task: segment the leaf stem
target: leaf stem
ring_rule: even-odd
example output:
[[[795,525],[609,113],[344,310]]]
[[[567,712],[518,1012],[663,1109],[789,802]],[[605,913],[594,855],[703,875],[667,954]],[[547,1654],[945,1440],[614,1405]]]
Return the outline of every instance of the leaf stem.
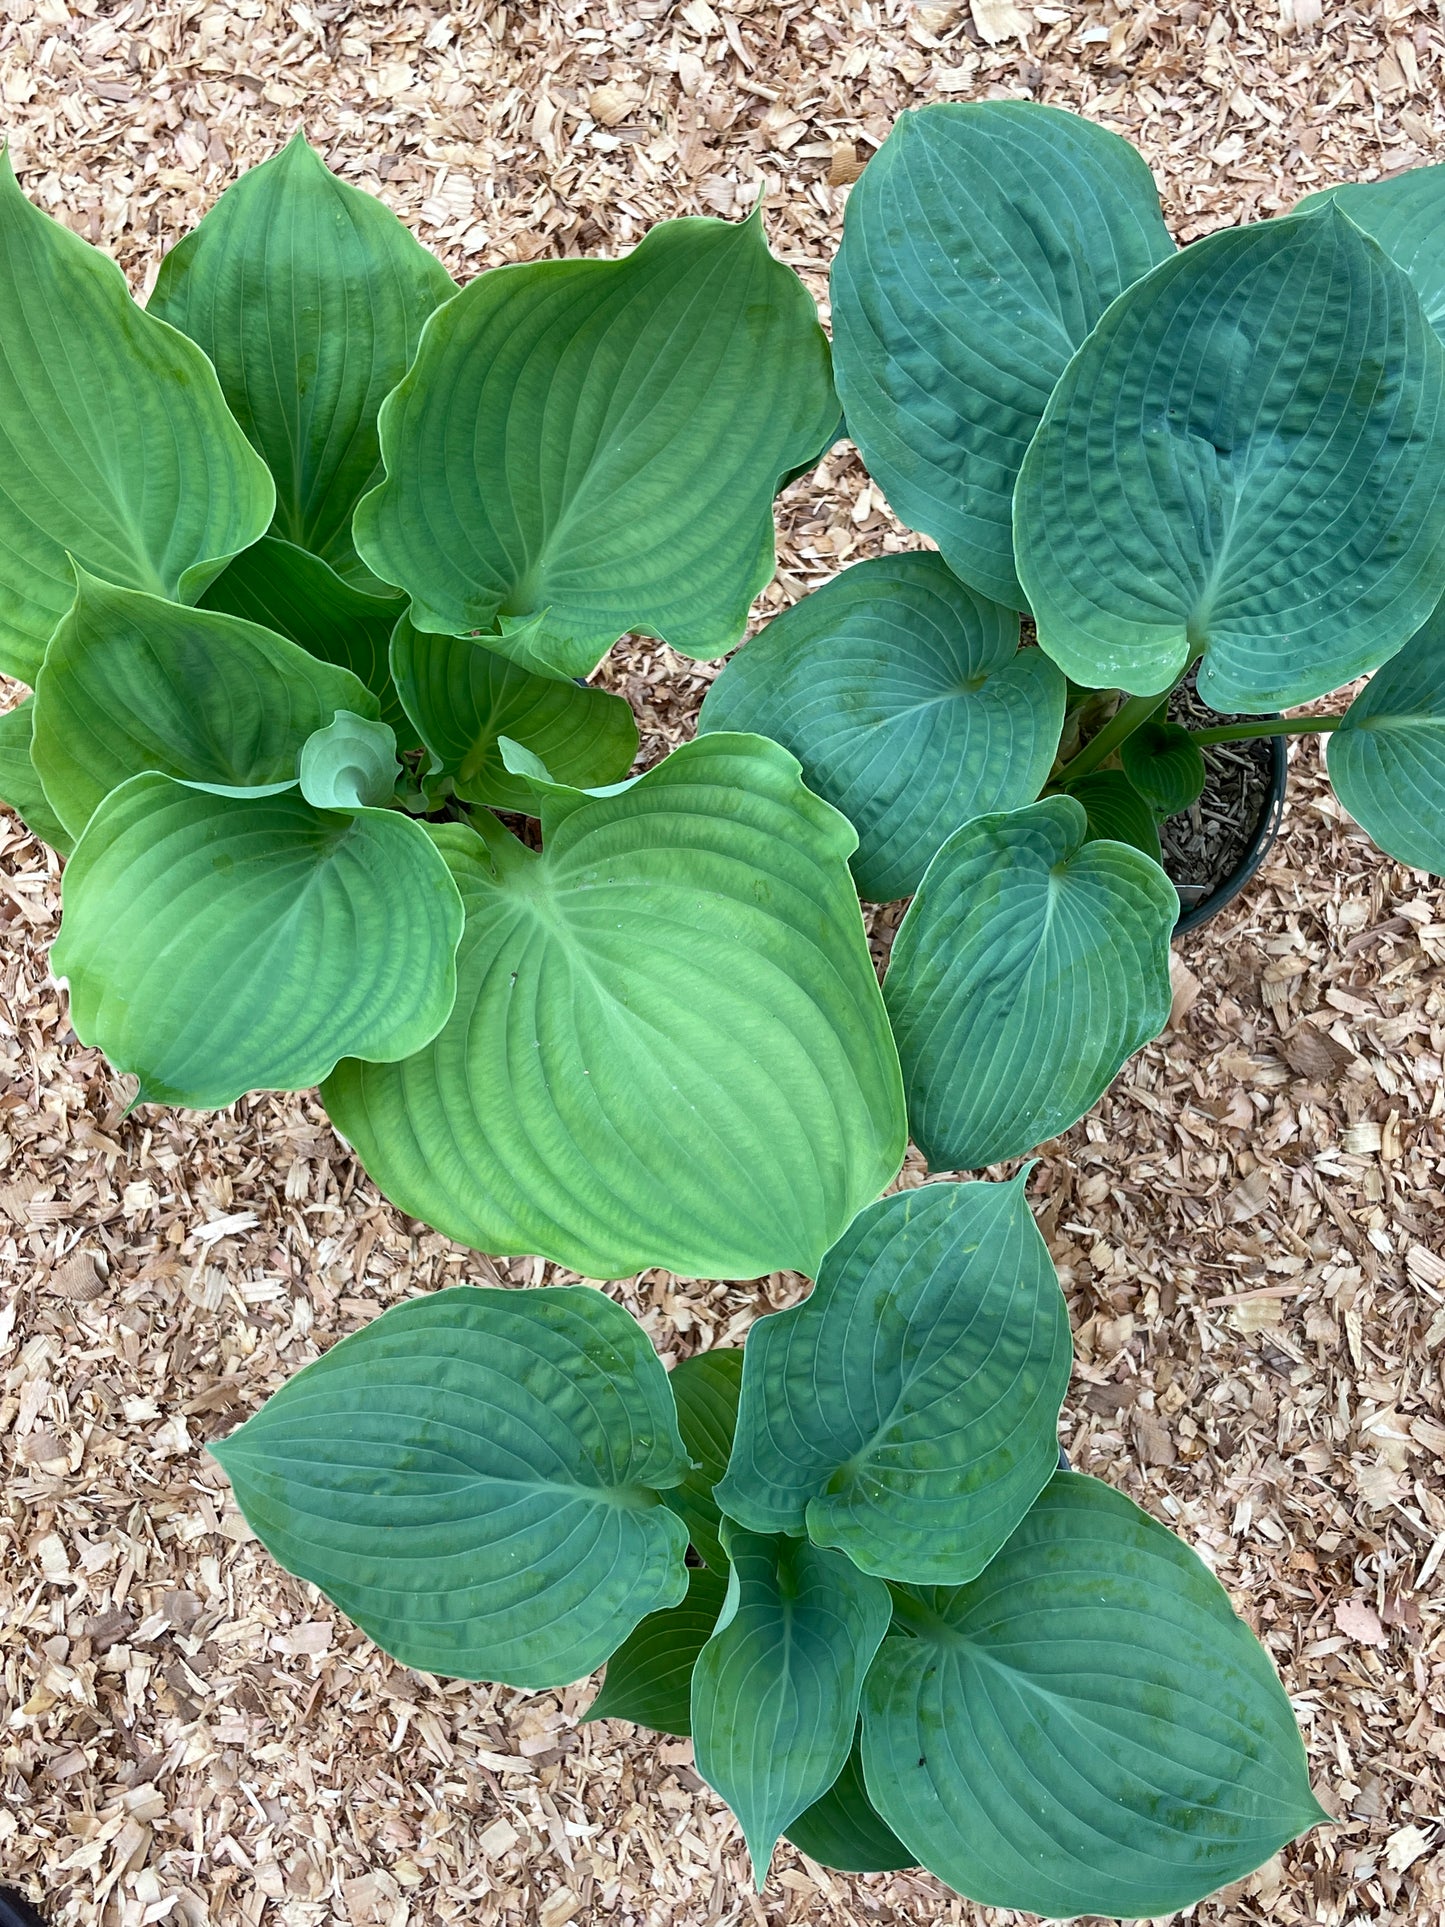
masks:
[[[1114,715],[1064,767],[1053,780],[1053,787],[1062,788],[1096,769],[1123,742],[1165,705],[1172,691],[1149,696],[1131,696],[1124,701]]]
[[[1203,730],[1189,732],[1198,746],[1278,736],[1329,732],[1338,728],[1346,720],[1343,715],[1257,722],[1253,721],[1221,725]]]

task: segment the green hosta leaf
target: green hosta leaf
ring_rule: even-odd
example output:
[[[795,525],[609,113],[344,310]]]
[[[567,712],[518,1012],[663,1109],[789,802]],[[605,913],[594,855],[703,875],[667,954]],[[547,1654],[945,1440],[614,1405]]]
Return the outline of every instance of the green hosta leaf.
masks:
[[[1294,213],[1312,212],[1332,200],[1357,226],[1373,237],[1410,279],[1437,334],[1445,336],[1445,165],[1412,168],[1378,182],[1349,184],[1308,195],[1297,204]]]
[[[0,150],[0,532],[0,670],[33,685],[50,635],[75,593],[71,558],[107,579],[176,599],[192,601],[232,555],[262,534],[272,514],[273,492],[269,476],[226,408],[213,369],[195,346],[135,305],[118,266],[32,205],[20,191],[7,156]]]
[[[1146,722],[1122,743],[1119,754],[1124,774],[1149,807],[1162,818],[1186,810],[1201,795],[1207,778],[1203,756],[1191,732],[1179,725],[1157,720]]]
[[[72,1022],[82,1042],[98,1046],[118,1069],[139,1075],[141,1100],[216,1109],[252,1088],[302,1089],[320,1081],[342,1055],[409,1056],[435,1035],[452,1006],[462,905],[445,866],[423,828],[391,811],[322,812],[293,792],[257,797],[217,794],[144,773],[111,792],[93,814],[65,873],[63,926],[51,954],[54,972],[69,979]]]
[[[331,1117],[388,1197],[459,1241],[490,1252],[541,1253],[590,1277],[624,1276],[655,1264],[683,1275],[738,1279],[785,1267],[810,1273],[859,1208],[886,1186],[900,1165],[906,1138],[899,1072],[846,863],[856,841],[842,817],[803,788],[792,756],[759,737],[711,735],[687,744],[619,793],[596,796],[554,785],[540,804],[546,850],[538,856],[487,818],[436,832],[468,910],[454,1014],[432,1047],[390,1070],[344,1063],[323,1092]]]
[[[850,435],[899,516],[936,540],[952,570],[983,593],[1014,608],[1025,607],[1014,566],[1010,505],[1020,463],[1062,369],[1115,296],[1173,251],[1148,166],[1124,140],[1098,126],[1047,105],[993,101],[929,106],[903,114],[851,193],[831,284],[836,374]]]
[[[751,601],[773,573],[772,497],[782,475],[817,456],[837,426],[826,342],[803,284],[768,253],[758,217],[738,225],[696,218],[660,223],[624,261],[537,261],[482,274],[434,319],[411,370],[381,412],[386,480],[358,509],[355,539],[376,574],[407,589],[418,628],[449,634],[485,631],[489,647],[545,674],[584,675],[628,629],[656,634],[692,656],[719,655],[740,637]]]
[[[916,1860],[877,1812],[868,1797],[862,1771],[860,1742],[856,1740],[842,1771],[830,1790],[789,1824],[786,1837],[810,1857],[827,1867],[848,1872],[892,1871],[916,1865]]]
[[[864,1677],[888,1626],[892,1607],[884,1583],[856,1570],[845,1557],[797,1539],[750,1534],[725,1522],[722,1536],[731,1564],[726,1604],[716,1630],[702,1650],[693,1673],[692,1724],[697,1770],[730,1806],[742,1826],[760,1892],[776,1842],[786,1828],[834,1784],[845,1765],[853,1741]]]
[[[337,179],[299,133],[280,155],[246,172],[163,261],[148,309],[199,343],[214,364],[230,408],[276,478],[275,533],[326,559],[345,574],[356,570],[350,520],[358,499],[382,474],[375,421],[383,399],[407,371],[428,315],[456,291],[444,268],[381,202]]]
[[[1154,810],[1121,770],[1102,770],[1089,773],[1071,784],[1068,792],[1085,810],[1088,840],[1108,840],[1127,844],[1141,851],[1156,863],[1160,861],[1161,849],[1157,822]]]
[[[0,715],[0,800],[15,812],[32,834],[67,856],[74,844],[48,800],[31,756],[34,697],[26,696],[18,705]]]
[[[202,606],[233,614],[282,634],[319,659],[347,668],[379,699],[381,719],[394,729],[403,749],[419,747],[420,739],[405,713],[391,679],[389,653],[392,634],[405,613],[404,597],[364,593],[345,581],[324,561],[277,537],[267,536],[235,558],[201,597]]]
[[[422,633],[405,618],[397,626],[390,650],[393,674],[403,702],[436,765],[452,777],[456,795],[505,810],[534,812],[532,788],[507,770],[498,744],[504,736],[529,748],[561,781],[589,787],[624,777],[637,752],[638,732],[630,707],[620,696],[534,673],[470,639]]]
[[[1061,377],[1021,470],[1014,511],[1018,565],[1044,648],[1077,680],[1146,694],[1166,690],[1199,650],[1198,693],[1218,710],[1257,712],[1309,700],[1387,659],[1421,625],[1445,589],[1445,355],[1406,276],[1334,208],[1210,235],[1154,270],[1111,308]]]
[[[781,742],[799,757],[811,786],[849,817],[860,837],[852,868],[861,894],[876,902],[912,894],[941,842],[974,815],[1031,802],[1043,786],[1059,743],[1066,679],[1040,650],[1018,648],[1019,624],[1013,612],[974,595],[933,554],[920,551],[861,562],[775,619],[731,661],[709,691],[699,721],[699,730],[753,730]]]
[[[727,1595],[726,1573],[698,1566],[689,1571],[687,1596],[683,1603],[648,1615],[608,1661],[604,1684],[587,1710],[586,1719],[623,1718],[663,1733],[685,1736],[691,1733],[691,1684],[696,1659],[715,1629]],[[676,1509],[674,1488],[665,1496]]]
[[[898,931],[884,988],[904,1071],[912,1134],[933,1169],[976,1169],[1027,1151],[1071,1125],[1096,1101],[1126,1058],[1161,1030],[1170,1012],[1169,940],[1179,909],[1177,892],[1157,864],[1136,850],[1114,842],[1088,841],[1085,811],[1070,797],[1054,796],[1014,813],[981,818],[956,833],[938,854]]]
[[[1058,1466],[1057,1420],[1072,1363],[1067,1310],[1045,1245],[1028,1210],[1022,1174],[1009,1184],[931,1184],[892,1195],[865,1209],[826,1257],[811,1295],[800,1304],[758,1320],[749,1330],[735,1443],[717,1498],[722,1509],[752,1531],[794,1533],[843,1552],[864,1571],[917,1583],[958,1584],[975,1576],[1009,1536]]]
[[[969,1587],[920,1591],[898,1605],[911,1636],[895,1630],[879,1650],[864,1692],[863,1766],[868,1790],[883,1817],[927,1867],[976,1902],[1045,1915],[1163,1916],[1246,1874],[1304,1828],[1327,1818],[1310,1794],[1304,1751],[1288,1701],[1266,1653],[1232,1611],[1224,1591],[1195,1555],[1118,1493],[1092,1479],[1061,1472],[996,1560]]]
[[[1445,874],[1445,608],[1443,604],[1404,649],[1380,670],[1351,705],[1340,727],[1328,737],[1327,759],[1330,777],[1344,806],[1386,853],[1402,862],[1438,874]]]
[[[529,1292],[460,1287],[398,1305],[295,1376],[215,1452],[258,1536],[287,1570],[317,1585],[383,1648],[405,1664],[439,1674],[549,1688],[588,1675],[622,1643],[646,1615],[681,1602],[686,1592],[685,1530],[658,1495],[680,1477],[685,1465],[665,1370],[635,1319],[593,1287],[559,1287]]]
[[[34,758],[53,806],[73,836],[78,836],[103,798],[134,774],[158,772],[199,785],[273,792],[296,784],[298,756],[309,735],[344,708],[375,712],[375,700],[354,675],[319,661],[272,631],[232,617],[181,605],[79,574],[74,604],[56,629],[37,682]]]
[[[721,1570],[727,1560],[718,1535],[722,1516],[713,1491],[725,1473],[735,1434],[744,1355],[740,1348],[716,1348],[681,1362],[670,1374],[684,1444],[695,1467],[667,1498],[687,1523],[692,1546],[708,1566]]]
[[[386,725],[342,709],[327,727],[315,731],[301,748],[298,765],[300,789],[306,800],[322,810],[346,810],[382,805],[392,796],[399,773],[394,732]]]

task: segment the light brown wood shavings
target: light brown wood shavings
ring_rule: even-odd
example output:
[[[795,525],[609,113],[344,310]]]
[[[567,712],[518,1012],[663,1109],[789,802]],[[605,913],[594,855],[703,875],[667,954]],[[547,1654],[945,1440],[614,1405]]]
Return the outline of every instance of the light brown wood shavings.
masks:
[[[751,1896],[738,1830],[692,1771],[690,1748],[614,1724],[577,1725],[591,1688],[531,1695],[407,1675],[260,1553],[203,1449],[323,1346],[408,1294],[464,1279],[534,1285],[566,1273],[466,1254],[383,1205],[309,1098],[252,1098],[216,1118],[140,1111],[95,1054],[76,1047],[44,962],[58,913],[58,865],[0,812],[0,1868],[68,1927],[324,1927],[950,1923],[1011,1920],[951,1899],[928,1877],[829,1875],[785,1849],[764,1899]],[[1382,860],[1342,816],[1309,745],[1296,750],[1284,840],[1244,901],[1180,947],[1173,1023],[1079,1128],[1045,1151],[1032,1190],[1070,1299],[1079,1356],[1065,1430],[1075,1463],[1122,1486],[1199,1548],[1270,1646],[1301,1711],[1318,1786],[1339,1820],[1192,1917],[1203,1924],[1437,1922],[1445,1917],[1445,1576],[1445,895],[1425,878]],[[902,107],[934,98],[1034,97],[1092,114],[1141,144],[1181,238],[1282,209],[1308,189],[1441,156],[1441,16],[1425,4],[1127,5],[718,0],[508,6],[8,0],[0,24],[0,120],[26,188],[149,286],[163,246],[300,122],[344,175],[383,195],[463,278],[506,260],[626,249],[659,216],[743,212],[763,190],[770,238],[823,301],[847,189]],[[759,617],[880,549],[910,546],[845,444],[781,499],[780,569]],[[756,1312],[795,1299],[801,1280],[691,1285],[654,1273],[616,1288],[669,1358],[741,1338]],[[685,736],[713,670],[647,641],[618,648],[603,674],[637,709],[648,761]],[[873,919],[880,955],[898,916]]]

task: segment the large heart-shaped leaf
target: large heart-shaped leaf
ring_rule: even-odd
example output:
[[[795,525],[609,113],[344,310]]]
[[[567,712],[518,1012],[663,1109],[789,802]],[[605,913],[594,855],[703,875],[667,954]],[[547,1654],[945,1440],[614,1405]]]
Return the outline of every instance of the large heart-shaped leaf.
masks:
[[[585,676],[623,632],[642,629],[697,657],[721,654],[741,637],[750,602],[773,573],[772,497],[781,476],[818,456],[837,426],[826,343],[810,298],[795,274],[769,255],[758,216],[737,226],[697,217],[658,224],[624,261],[552,261],[508,266],[478,277],[434,318],[409,374],[387,400],[380,420],[387,479],[358,509],[356,544],[374,572],[408,590],[418,628],[449,634],[487,632],[490,647],[544,673]]]
[[[852,1872],[891,1871],[913,1866],[917,1861],[877,1812],[868,1797],[862,1771],[860,1742],[856,1740],[840,1775],[829,1790],[787,1826],[786,1837],[812,1859],[829,1868]]]
[[[317,658],[348,669],[379,699],[381,719],[394,729],[403,748],[419,747],[419,738],[403,708],[391,679],[389,653],[392,634],[405,614],[405,599],[393,593],[382,595],[363,592],[341,578],[325,561],[275,536],[267,536],[236,557],[200,597],[201,606],[232,614],[278,632]]]
[[[1410,169],[1376,182],[1347,184],[1308,195],[1295,205],[1294,213],[1314,212],[1326,201],[1334,201],[1357,226],[1372,237],[1409,277],[1436,332],[1445,338],[1445,164]]]
[[[853,1216],[898,1170],[906,1139],[898,1068],[846,863],[856,841],[844,819],[802,787],[795,758],[761,737],[717,735],[695,739],[618,793],[594,796],[539,783],[545,850],[538,856],[488,818],[435,832],[467,905],[456,1008],[434,1045],[394,1069],[345,1063],[322,1093],[332,1119],[389,1198],[459,1241],[494,1253],[539,1253],[591,1277],[623,1276],[655,1264],[680,1274],[735,1279],[786,1267],[810,1273]]]
[[[967,589],[933,553],[909,553],[861,562],[775,619],[729,663],[703,702],[699,730],[752,730],[781,742],[799,757],[810,785],[845,814],[858,830],[859,847],[851,865],[861,894],[877,902],[911,895],[943,840],[974,815],[1031,802],[1042,788],[1057,750],[1064,713],[1065,678],[1039,649],[1020,650],[1017,616]]]
[[[33,684],[49,637],[75,592],[71,558],[107,579],[176,599],[193,600],[232,555],[263,533],[274,506],[271,479],[225,405],[214,371],[195,345],[135,305],[119,267],[26,200],[0,150],[0,523],[0,670]]]
[[[716,1498],[724,1511],[753,1531],[803,1534],[885,1579],[956,1585],[976,1576],[1012,1532],[1058,1466],[1057,1420],[1072,1364],[1068,1315],[1049,1254],[1028,1209],[1023,1174],[1008,1184],[933,1184],[897,1193],[866,1208],[824,1260],[813,1292],[800,1304],[757,1321],[749,1330],[734,1447]]]
[[[14,811],[32,834],[68,856],[74,843],[50,804],[31,756],[34,698],[28,695],[16,706],[0,715],[0,800]]]
[[[1179,907],[1178,893],[1158,865],[1136,849],[1111,841],[1087,841],[1086,812],[1072,798],[1056,795],[1013,813],[980,818],[955,834],[936,857],[898,931],[885,984],[885,998],[904,1069],[912,1134],[933,1169],[975,1169],[1027,1151],[1074,1123],[1096,1101],[1127,1057],[1161,1030],[1170,1012],[1169,940]]]
[[[1405,275],[1334,206],[1310,214],[1212,234],[1154,270],[1115,303],[1061,376],[1020,472],[1015,508],[1016,559],[1044,647],[1076,681],[1146,694],[1165,691],[1199,653],[1198,693],[1216,709],[1257,713],[1312,699],[1389,658],[1421,624],[1445,590],[1445,352]]]
[[[351,673],[315,658],[272,631],[227,615],[188,607],[80,574],[74,603],[57,628],[37,681],[33,755],[52,805],[73,836],[79,836],[101,799],[131,776],[148,771],[226,789],[277,790],[296,783],[298,755],[310,734],[328,724],[340,708],[375,715],[377,701]]]
[[[590,1286],[527,1292],[461,1286],[396,1306],[291,1379],[214,1452],[227,1472],[244,1513],[268,1549],[292,1573],[315,1584],[387,1651],[406,1664],[439,1674],[549,1688],[586,1676],[613,1652],[648,1613],[678,1604],[686,1593],[685,1529],[659,1497],[686,1469],[666,1374],[643,1331],[628,1313]]]
[[[693,1467],[683,1481],[668,1494],[668,1501],[687,1523],[692,1546],[707,1565],[721,1571],[727,1560],[719,1536],[722,1515],[713,1491],[726,1472],[735,1434],[744,1355],[741,1348],[719,1347],[680,1362],[670,1374],[683,1440]]]
[[[243,174],[199,224],[165,256],[148,309],[199,343],[215,366],[229,406],[276,480],[275,533],[324,558],[345,574],[357,570],[350,525],[356,502],[382,473],[375,420],[383,400],[411,364],[426,318],[456,291],[445,269],[380,201],[338,179],[298,132],[282,153]]]
[[[1329,736],[1327,755],[1329,774],[1342,803],[1386,853],[1402,862],[1438,874],[1445,874],[1445,608],[1443,604],[1404,649],[1380,670],[1351,705],[1338,729]]]
[[[408,1056],[434,1037],[452,1006],[462,911],[455,884],[423,828],[392,811],[324,812],[293,791],[257,797],[215,794],[154,774],[141,774],[109,793],[91,818],[64,875],[62,929],[51,954],[54,972],[69,979],[72,1023],[81,1041],[100,1047],[116,1068],[139,1076],[141,1100],[215,1109],[256,1088],[302,1089],[322,1080],[342,1055]]]
[[[1164,1916],[1252,1870],[1301,1830],[1326,1817],[1311,1795],[1304,1752],[1287,1698],[1266,1653],[1234,1613],[1221,1586],[1193,1553],[1119,1494],[1091,1479],[1060,1472],[1006,1547],[971,1586],[895,1596],[899,1619],[874,1660],[863,1696],[863,1765],[868,1792],[882,1816],[925,1866],[975,1901],[1045,1915]]]
[[[902,115],[852,191],[831,282],[836,377],[850,433],[899,517],[936,540],[951,568],[981,592],[1016,609],[1026,606],[1014,567],[1011,508],[1018,468],[1053,387],[1071,356],[1117,294],[1173,251],[1149,169],[1131,146],[1107,130],[1059,109],[1027,102],[938,103]]]
[[[398,623],[391,645],[392,673],[402,701],[437,769],[451,777],[456,794],[468,800],[507,810],[531,813],[535,805],[530,785],[507,771],[499,745],[502,738],[515,740],[536,754],[558,780],[581,786],[605,785],[625,775],[637,753],[638,731],[629,704],[618,695],[532,672],[470,639],[419,632],[407,618]]]
[[[701,1566],[689,1570],[687,1596],[682,1603],[648,1615],[609,1659],[603,1686],[587,1710],[585,1719],[614,1718],[625,1719],[660,1732],[684,1736],[691,1733],[691,1684],[697,1658],[716,1627],[726,1599],[728,1582],[724,1570]],[[663,1495],[676,1511],[675,1487]]]
[[[777,1839],[794,1819],[835,1784],[852,1746],[864,1677],[890,1622],[891,1608],[887,1586],[853,1567],[845,1557],[798,1539],[750,1534],[725,1522],[722,1541],[731,1561],[727,1598],[716,1630],[700,1653],[692,1678],[692,1726],[697,1770],[730,1806],[742,1827],[760,1892]]]

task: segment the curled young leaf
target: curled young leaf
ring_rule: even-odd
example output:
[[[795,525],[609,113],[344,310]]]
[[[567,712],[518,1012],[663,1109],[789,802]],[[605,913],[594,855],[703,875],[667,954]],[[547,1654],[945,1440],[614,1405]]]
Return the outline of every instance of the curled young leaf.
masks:
[[[525,1292],[460,1286],[396,1306],[291,1379],[214,1451],[252,1528],[283,1567],[320,1588],[383,1648],[403,1663],[439,1674],[549,1688],[586,1676],[621,1645],[646,1615],[681,1603],[687,1588],[685,1528],[659,1497],[686,1469],[666,1373],[637,1321],[598,1290],[580,1286]]]
[[[1310,700],[1388,659],[1421,624],[1445,590],[1445,352],[1406,276],[1333,205],[1315,213],[1212,234],[1156,268],[1111,307],[1061,376],[1021,469],[1015,501],[1015,550],[1043,647],[1077,681],[1144,694],[1163,692],[1201,651],[1197,691],[1216,710],[1256,713]]]
[[[1179,908],[1177,892],[1156,862],[1120,842],[1088,840],[1085,810],[1069,796],[1054,796],[1009,814],[979,818],[956,833],[937,855],[897,933],[885,985],[885,998],[904,1070],[912,1135],[934,1170],[970,1170],[1025,1152],[1076,1122],[1101,1094],[1127,1057],[1162,1030],[1170,1012],[1169,941]]]
[[[327,726],[312,733],[302,747],[297,764],[300,789],[305,799],[320,810],[347,810],[381,806],[392,797],[399,771],[394,733],[387,725],[341,709]]]
[[[1049,1916],[1163,1917],[1250,1871],[1324,1814],[1311,1794],[1303,1746],[1287,1698],[1266,1652],[1232,1610],[1224,1590],[1195,1554],[1121,1495],[1093,1479],[1060,1472],[997,1558],[969,1586],[895,1592],[896,1621],[870,1669],[863,1700],[863,1770],[869,1796],[881,1815],[924,1865],[978,1903]]]
[[[931,1184],[894,1194],[865,1209],[824,1259],[813,1292],[797,1306],[757,1320],[748,1333],[735,1443],[716,1498],[724,1511],[753,1531],[799,1533],[843,1552],[864,1571],[916,1583],[958,1584],[975,1576],[1010,1535],[1058,1465],[1057,1420],[1072,1363],[1067,1311],[1047,1250],[1026,1204],[1023,1175],[1008,1184]]]
[[[457,889],[426,830],[393,811],[367,809],[344,813],[317,810],[294,791],[257,797],[216,794],[155,774],[141,774],[111,792],[93,814],[64,874],[64,923],[51,954],[55,975],[69,979],[72,1021],[78,1038],[102,1049],[117,1069],[138,1075],[142,1101],[218,1109],[251,1088],[303,1089],[319,1082],[342,1056],[407,1057],[434,1036],[452,1007],[462,911]]]
[[[213,368],[195,345],[135,305],[118,266],[25,199],[0,149],[0,542],[0,670],[33,685],[51,632],[73,599],[72,559],[106,579],[177,600],[192,601],[232,556],[264,533],[275,499],[270,477],[226,407]]]
[[[699,217],[659,223],[623,261],[548,261],[502,267],[476,278],[433,319],[412,368],[384,405],[380,426],[387,478],[358,508],[354,532],[362,557],[378,575],[408,591],[417,628],[451,635],[478,634],[489,648],[545,675],[585,675],[628,629],[657,635],[691,656],[719,655],[740,638],[751,601],[773,573],[772,495],[781,475],[818,456],[837,426],[826,341],[803,283],[769,254],[757,216],[737,225]]]
[[[1399,861],[1436,874],[1445,874],[1445,608],[1444,604],[1398,654],[1378,672],[1351,705],[1338,729],[1327,739],[1328,772],[1341,802],[1384,851]]]
[[[1066,679],[1039,649],[1020,649],[1017,615],[964,587],[936,554],[920,552],[877,558],[856,565],[779,616],[732,659],[707,693],[698,730],[751,730],[780,742],[798,756],[810,785],[850,819],[860,838],[851,866],[862,897],[887,902],[911,894],[943,840],[975,815],[1032,802],[1042,787],[1059,744]]]

